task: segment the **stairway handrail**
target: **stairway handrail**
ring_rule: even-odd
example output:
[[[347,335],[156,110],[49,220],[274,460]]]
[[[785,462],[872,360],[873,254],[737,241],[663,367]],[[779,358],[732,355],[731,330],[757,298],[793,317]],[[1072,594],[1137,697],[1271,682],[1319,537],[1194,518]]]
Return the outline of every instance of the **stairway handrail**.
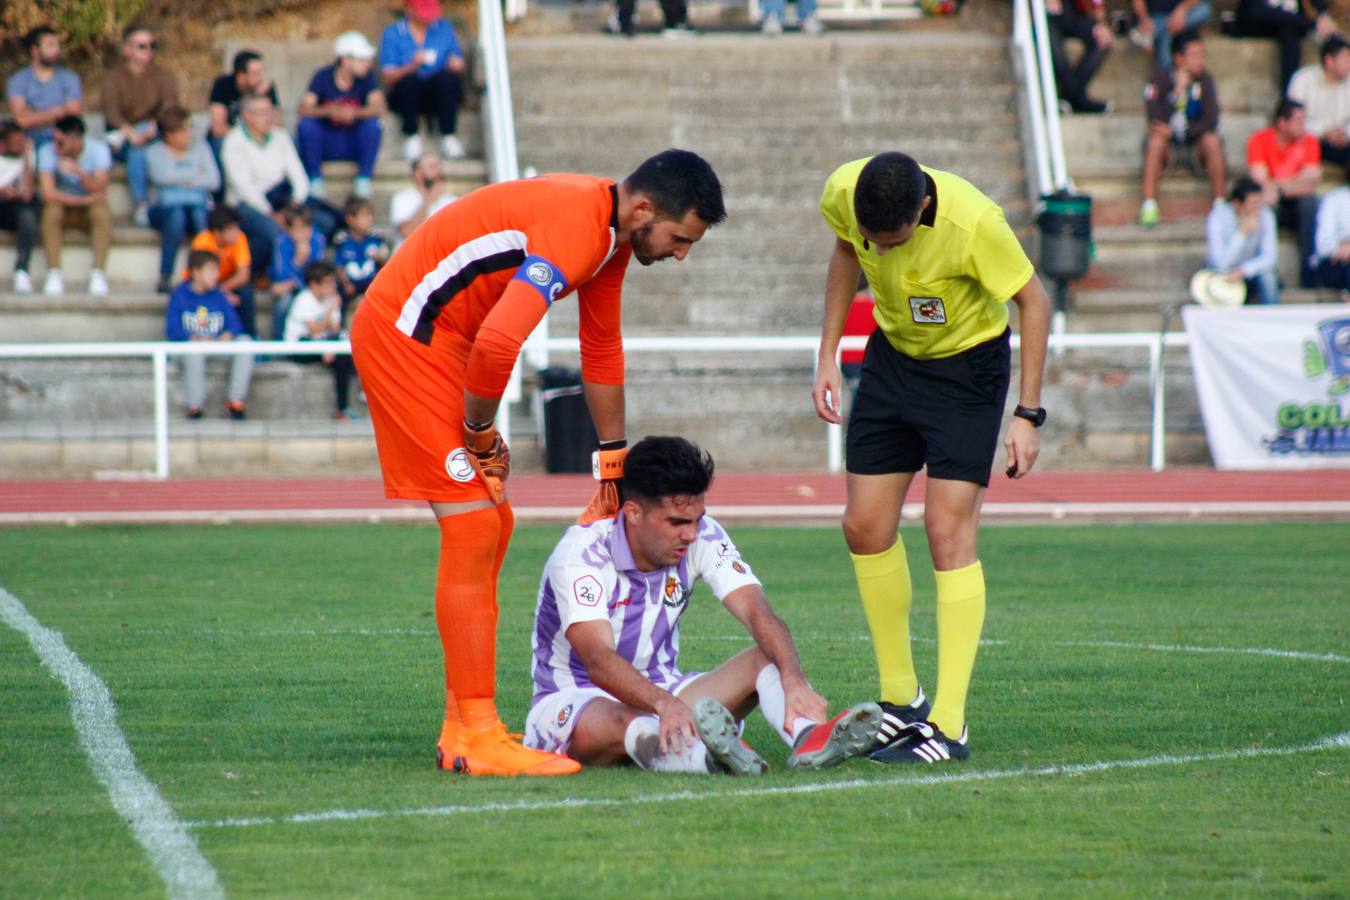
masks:
[[[1014,0],[1013,42],[1020,55],[1026,110],[1030,126],[1035,164],[1035,183],[1029,185],[1033,209],[1039,204],[1041,195],[1069,188],[1070,184],[1064,148],[1055,77],[1049,46],[1048,26],[1044,0]]]

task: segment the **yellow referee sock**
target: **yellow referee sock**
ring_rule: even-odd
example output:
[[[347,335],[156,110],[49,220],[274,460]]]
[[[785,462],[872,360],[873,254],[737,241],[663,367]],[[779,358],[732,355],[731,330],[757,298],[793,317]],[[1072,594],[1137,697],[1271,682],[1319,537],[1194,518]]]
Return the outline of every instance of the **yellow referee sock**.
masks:
[[[851,554],[860,596],[868,622],[880,676],[881,700],[900,705],[907,705],[915,699],[918,684],[911,653],[909,619],[912,591],[904,543],[897,537],[896,543],[889,549],[880,553],[864,555]]]
[[[965,724],[965,704],[984,619],[986,592],[981,563],[977,561],[960,569],[936,572],[938,657],[938,682],[930,718],[947,737],[958,739]]]

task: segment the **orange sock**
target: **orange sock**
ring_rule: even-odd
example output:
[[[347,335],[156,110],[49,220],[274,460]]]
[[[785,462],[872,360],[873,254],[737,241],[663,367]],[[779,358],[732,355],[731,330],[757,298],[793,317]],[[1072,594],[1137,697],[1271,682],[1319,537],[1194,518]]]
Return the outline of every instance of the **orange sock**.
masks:
[[[436,590],[436,617],[444,651],[447,695],[446,711],[448,722],[453,712],[456,719],[468,722],[465,715],[474,700],[485,700],[490,704],[495,693],[495,667],[497,608],[494,560],[498,553],[501,523],[497,509],[480,509],[465,513],[447,516],[439,520],[441,533],[440,556]]]

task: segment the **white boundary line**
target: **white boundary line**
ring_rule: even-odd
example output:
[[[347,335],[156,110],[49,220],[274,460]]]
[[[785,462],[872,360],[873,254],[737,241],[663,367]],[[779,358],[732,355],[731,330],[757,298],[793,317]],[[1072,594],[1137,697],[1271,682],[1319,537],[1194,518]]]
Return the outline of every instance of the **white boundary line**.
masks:
[[[169,897],[206,898],[225,897],[216,872],[199,850],[194,839],[152,782],[137,769],[134,756],[116,721],[116,709],[109,689],[94,671],[84,664],[65,642],[61,634],[40,624],[16,597],[0,587],[0,619],[26,638],[45,667],[64,683],[70,694],[74,725],[95,776],[105,786],[115,810],[126,820],[168,889]]]
[[[830,793],[855,789],[871,789],[902,786],[924,786],[988,781],[1027,777],[1073,776],[1111,771],[1285,756],[1336,749],[1350,749],[1350,730],[1304,744],[1280,748],[1253,748],[1187,755],[1164,754],[1150,757],[1053,766],[1031,769],[949,772],[877,779],[859,779],[737,790],[682,791],[659,794],[611,798],[569,798],[545,801],[516,801],[385,810],[368,809],[334,810],[277,817],[236,818],[188,822],[188,828],[228,828],[374,819],[393,817],[469,815],[493,812],[528,812],[599,807],[621,807],[669,803],[726,800],[734,801],[757,797]]]
[[[1275,518],[1350,516],[1350,500],[1323,501],[1123,502],[1059,502],[985,503],[980,514],[988,518],[1074,519],[1099,518],[1201,519],[1211,517],[1252,517]],[[422,506],[312,509],[146,510],[61,511],[0,513],[0,526],[30,525],[235,523],[240,522],[367,522],[432,521],[427,509]],[[753,504],[711,506],[708,511],[719,519],[739,519],[809,521],[840,518],[845,510],[843,504]],[[580,508],[572,506],[523,506],[513,508],[518,521],[573,521]],[[907,521],[923,518],[923,503],[907,504],[902,515]]]

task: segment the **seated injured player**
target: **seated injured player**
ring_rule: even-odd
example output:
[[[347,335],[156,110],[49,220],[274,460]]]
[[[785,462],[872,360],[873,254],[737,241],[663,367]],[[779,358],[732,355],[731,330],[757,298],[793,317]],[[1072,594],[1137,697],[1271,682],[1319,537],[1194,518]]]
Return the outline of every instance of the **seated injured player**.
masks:
[[[533,663],[534,695],[525,730],[525,746],[565,754],[586,765],[634,764],[653,771],[758,775],[768,766],[741,738],[741,722],[757,706],[789,747],[788,767],[806,771],[836,764],[869,748],[882,720],[876,703],[860,703],[829,719],[826,700],[812,688],[804,674],[788,628],[769,605],[760,583],[721,526],[705,512],[705,497],[715,469],[711,456],[681,437],[647,437],[629,450],[620,484],[621,509],[615,517],[569,528],[548,560],[537,605]],[[747,630],[755,644],[708,673],[682,672],[679,663],[679,622],[700,577]]]

